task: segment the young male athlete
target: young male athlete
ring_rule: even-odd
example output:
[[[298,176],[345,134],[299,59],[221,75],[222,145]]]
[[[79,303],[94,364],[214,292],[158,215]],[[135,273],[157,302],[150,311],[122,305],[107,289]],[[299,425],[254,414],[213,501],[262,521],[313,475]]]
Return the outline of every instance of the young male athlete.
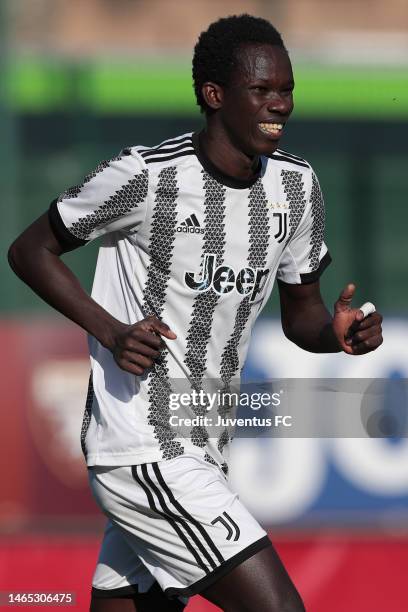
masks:
[[[265,20],[243,15],[219,20],[200,36],[193,59],[193,77],[197,100],[206,118],[202,132],[175,137],[154,148],[139,146],[124,149],[118,156],[99,165],[80,185],[68,190],[52,203],[49,211],[30,226],[10,248],[10,262],[16,273],[50,304],[89,332],[92,371],[81,437],[94,496],[109,519],[93,581],[92,611],[182,610],[188,596],[198,593],[227,611],[298,612],[305,607],[266,534],[228,487],[226,454],[230,440],[228,430],[220,430],[218,439],[211,437],[203,424],[191,428],[190,435],[181,438],[169,424],[172,381],[182,380],[190,390],[200,389],[208,380],[216,380],[225,390],[243,366],[253,324],[269,297],[276,276],[279,282],[282,324],[286,337],[308,351],[363,354],[381,345],[381,315],[374,313],[364,319],[362,310],[350,308],[355,286],[349,284],[342,292],[331,317],[320,296],[319,277],[331,259],[323,242],[324,208],[318,181],[308,162],[277,147],[293,108],[293,78],[290,60],[279,33]],[[98,237],[102,238],[91,299],[59,257],[62,253],[81,246]],[[192,417],[206,411],[206,406],[188,405],[184,410]]]

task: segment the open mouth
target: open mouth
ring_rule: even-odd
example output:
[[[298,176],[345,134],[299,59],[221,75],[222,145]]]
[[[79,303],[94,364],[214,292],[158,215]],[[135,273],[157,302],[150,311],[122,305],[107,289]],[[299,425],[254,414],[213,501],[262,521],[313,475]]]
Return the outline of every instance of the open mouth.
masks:
[[[273,136],[280,136],[283,130],[285,123],[272,123],[262,122],[258,124],[260,130],[265,134]]]

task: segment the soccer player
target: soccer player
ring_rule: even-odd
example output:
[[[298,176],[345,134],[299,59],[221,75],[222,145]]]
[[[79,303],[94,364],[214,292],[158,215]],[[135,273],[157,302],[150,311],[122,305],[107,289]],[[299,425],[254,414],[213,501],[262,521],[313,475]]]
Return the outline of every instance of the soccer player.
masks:
[[[183,610],[187,597],[199,593],[226,611],[299,612],[305,607],[267,536],[227,484],[227,454],[230,439],[228,429],[220,429],[218,439],[210,436],[205,425],[196,425],[182,438],[171,425],[170,395],[175,380],[183,380],[190,390],[199,390],[209,380],[217,380],[225,390],[242,369],[253,324],[268,299],[276,276],[280,294],[282,326],[287,337],[305,350],[316,352],[344,352],[355,356],[376,349],[382,342],[380,314],[365,316],[361,310],[350,307],[355,287],[351,283],[342,291],[331,316],[320,297],[319,277],[331,260],[324,242],[324,207],[318,180],[306,160],[277,148],[292,110],[294,83],[289,55],[277,30],[266,20],[244,15],[220,19],[199,36],[192,63],[196,98],[206,120],[202,132],[175,137],[153,148],[138,146],[126,148],[115,158],[102,163],[77,186],[69,189],[51,204],[50,209],[21,234],[10,249],[10,262],[15,272],[45,300],[88,332],[92,370],[81,437],[93,493],[108,521],[93,582],[91,609],[95,612],[147,610]],[[59,256],[102,236],[91,298]],[[192,417],[205,413],[207,406],[188,406],[184,410]]]

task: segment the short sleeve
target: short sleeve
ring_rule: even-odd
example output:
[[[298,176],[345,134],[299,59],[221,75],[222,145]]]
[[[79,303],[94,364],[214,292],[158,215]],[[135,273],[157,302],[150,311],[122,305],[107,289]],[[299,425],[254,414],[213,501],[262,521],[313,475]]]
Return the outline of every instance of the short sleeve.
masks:
[[[299,225],[286,245],[281,256],[277,273],[277,280],[289,284],[305,284],[315,282],[330,263],[331,259],[324,241],[325,225],[325,212],[323,196],[316,175],[312,171],[311,176],[311,184],[309,190],[309,196],[306,201],[305,210]]]
[[[135,229],[145,219],[148,190],[148,171],[143,161],[137,152],[132,149],[124,149],[121,153],[112,159],[100,163],[95,170],[86,176],[82,184],[69,189],[51,203],[49,210],[49,218],[51,226],[57,238],[63,247],[69,250],[82,245],[110,232],[130,228]]]

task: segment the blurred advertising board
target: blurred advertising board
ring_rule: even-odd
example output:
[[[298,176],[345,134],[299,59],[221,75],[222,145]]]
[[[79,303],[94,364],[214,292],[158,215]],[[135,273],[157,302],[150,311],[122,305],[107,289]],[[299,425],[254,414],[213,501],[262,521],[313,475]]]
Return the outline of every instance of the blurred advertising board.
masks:
[[[406,569],[408,562],[408,539],[398,540],[378,537],[368,538],[346,535],[295,534],[285,538],[272,530],[269,535],[303,598],[308,611],[319,612],[386,612],[406,612]],[[69,592],[75,596],[76,605],[71,609],[84,611],[89,609],[90,586],[99,548],[99,537],[79,536],[16,536],[0,540],[0,589],[2,593],[25,590],[29,592],[48,591]],[[216,612],[220,610],[200,597],[192,597],[185,612]],[[4,608],[13,610],[14,606]]]
[[[89,373],[86,336],[72,325],[62,323],[13,323],[7,322],[0,325],[0,336],[3,348],[0,359],[2,375],[1,380],[2,424],[0,431],[0,440],[2,471],[2,489],[0,505],[0,520],[3,531],[12,531],[31,527],[50,528],[68,523],[70,527],[86,528],[93,520],[98,511],[87,488],[86,471],[78,439],[80,429]]]
[[[53,322],[1,323],[0,334],[3,350],[1,355],[2,423],[0,430],[0,445],[2,456],[2,489],[0,503],[0,520],[3,533],[29,528],[71,528],[84,530],[101,527],[103,520],[88,490],[86,469],[81,450],[79,438],[89,373],[86,337],[77,327],[61,321]],[[408,516],[408,440],[406,436],[369,437],[313,435],[313,431],[298,437],[284,436],[237,437],[232,446],[231,461],[231,479],[249,509],[265,525],[285,528],[345,527],[358,528],[405,528]],[[408,329],[408,322],[401,319],[388,320],[384,328],[385,342],[379,350],[363,357],[354,358],[344,355],[314,355],[300,350],[285,339],[277,321],[264,318],[257,325],[243,377],[259,380],[280,379],[380,379],[404,381],[408,378],[408,343],[404,342]],[[404,384],[397,395],[391,390],[384,407],[385,414],[397,410],[407,413],[407,401]]]

